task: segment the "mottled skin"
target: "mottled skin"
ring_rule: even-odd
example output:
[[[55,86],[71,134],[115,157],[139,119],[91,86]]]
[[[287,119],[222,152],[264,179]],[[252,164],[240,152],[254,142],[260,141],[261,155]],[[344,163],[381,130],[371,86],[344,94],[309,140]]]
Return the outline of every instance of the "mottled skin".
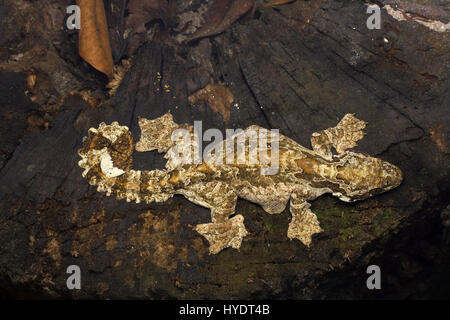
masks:
[[[402,182],[402,173],[397,167],[380,159],[349,151],[363,135],[364,122],[349,114],[345,115],[336,127],[312,134],[311,142],[313,150],[306,149],[294,141],[280,134],[272,137],[279,140],[279,167],[275,175],[262,175],[261,168],[270,166],[265,162],[256,160],[249,150],[248,142],[242,150],[228,152],[228,157],[234,158],[234,162],[224,161],[217,163],[217,159],[226,159],[227,152],[217,152],[209,159],[197,164],[192,163],[191,151],[195,150],[196,145],[181,139],[172,142],[171,138],[173,130],[181,128],[188,130],[193,138],[193,126],[176,124],[169,113],[154,120],[140,119],[141,139],[136,145],[136,150],[142,152],[156,149],[160,152],[165,152],[168,160],[165,170],[138,171],[132,169],[132,154],[134,145],[128,128],[114,123],[110,125],[100,124],[98,129],[91,128],[79,152],[82,159],[78,164],[85,169],[83,176],[87,178],[90,184],[98,186],[98,191],[116,194],[117,198],[129,201],[163,202],[176,194],[181,194],[194,203],[211,209],[211,223],[197,225],[196,230],[210,242],[210,253],[215,254],[228,247],[239,249],[243,238],[247,235],[242,215],[234,215],[237,198],[240,197],[261,205],[270,215],[283,212],[289,200],[292,217],[287,234],[290,239],[296,238],[309,247],[314,234],[322,231],[316,216],[309,208],[308,201],[328,192],[347,202],[359,200],[393,189]],[[252,126],[225,141],[224,146],[231,140],[249,136],[251,132],[268,133],[266,129],[256,126]],[[269,131],[266,151],[271,154],[271,136]],[[336,149],[337,155],[332,154],[331,147]],[[182,155],[181,159],[174,154]]]

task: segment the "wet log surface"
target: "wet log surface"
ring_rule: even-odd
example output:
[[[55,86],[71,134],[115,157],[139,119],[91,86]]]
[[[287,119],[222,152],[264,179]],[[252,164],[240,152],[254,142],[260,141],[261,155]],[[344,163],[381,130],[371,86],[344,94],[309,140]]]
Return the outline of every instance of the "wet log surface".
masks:
[[[448,208],[449,181],[450,35],[433,31],[413,21],[396,21],[383,10],[381,30],[367,30],[364,1],[324,1],[299,1],[273,8],[260,7],[224,33],[188,44],[156,39],[145,44],[137,51],[118,91],[106,104],[94,108],[77,94],[65,95],[45,129],[33,130],[33,116],[43,111],[26,96],[26,68],[13,72],[3,65],[0,74],[0,243],[0,288],[4,297],[141,298],[373,298],[437,297],[450,292],[450,280],[444,267],[449,263],[449,217]],[[217,255],[208,255],[208,242],[193,230],[194,225],[210,221],[209,212],[178,195],[163,204],[138,204],[119,201],[98,192],[81,177],[77,151],[89,128],[113,121],[129,126],[135,139],[139,138],[138,117],[152,118],[163,115],[169,109],[178,123],[203,120],[203,128],[243,128],[255,124],[269,128],[279,128],[281,133],[308,147],[312,132],[335,125],[344,114],[351,113],[368,122],[365,137],[355,149],[381,158],[399,166],[404,174],[404,184],[391,192],[353,204],[346,204],[331,196],[324,196],[312,202],[312,210],[317,214],[324,232],[315,236],[309,249],[297,241],[290,241],[286,234],[290,218],[288,210],[279,215],[270,215],[254,204],[239,199],[236,211],[243,215],[249,235],[244,240],[240,251],[229,248]],[[187,100],[191,94],[212,82],[226,85],[234,96],[229,123],[225,124],[221,115],[202,103],[192,105]],[[70,88],[78,90],[86,86],[101,87],[95,77],[83,76],[75,67],[82,62],[75,56],[72,35],[56,45],[63,69],[75,79],[65,77]],[[134,154],[134,169],[160,168],[165,164],[161,155],[152,152]],[[383,271],[383,290],[375,292],[366,289],[366,266],[377,263]],[[74,264],[81,267],[83,289],[71,291],[66,288],[66,267]],[[15,14],[9,6],[0,5],[0,15]],[[12,34],[3,39],[5,45],[16,40]],[[441,4],[429,1],[436,9]],[[5,24],[1,32],[10,31]]]

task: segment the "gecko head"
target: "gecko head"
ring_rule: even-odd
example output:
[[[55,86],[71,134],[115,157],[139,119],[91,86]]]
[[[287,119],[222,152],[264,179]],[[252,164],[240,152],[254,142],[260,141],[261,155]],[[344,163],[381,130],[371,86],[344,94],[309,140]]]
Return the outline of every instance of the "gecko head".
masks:
[[[101,123],[98,128],[91,128],[88,132],[88,136],[83,139],[83,147],[77,151],[82,158],[78,164],[84,169],[83,176],[88,178],[91,176],[98,178],[105,176],[108,178],[112,178],[122,174],[126,171],[131,169],[132,161],[133,141],[127,126],[120,126],[116,121],[108,125]]]
[[[386,161],[360,153],[348,152],[341,161],[342,165],[336,166],[336,179],[344,182],[346,194],[344,195],[342,200],[352,201],[365,199],[372,196],[388,191],[395,188],[400,185],[403,179],[403,175],[400,169],[394,165]]]

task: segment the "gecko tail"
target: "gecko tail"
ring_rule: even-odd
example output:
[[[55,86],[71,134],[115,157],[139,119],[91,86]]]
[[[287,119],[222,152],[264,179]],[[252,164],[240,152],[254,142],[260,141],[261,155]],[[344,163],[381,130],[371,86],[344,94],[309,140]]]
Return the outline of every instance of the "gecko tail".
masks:
[[[82,176],[87,179],[90,185],[97,186],[97,191],[104,192],[109,196],[114,194],[119,200],[124,199],[128,202],[134,201],[137,203],[144,202],[148,203],[153,202],[162,202],[170,198],[170,185],[164,180],[168,180],[166,171],[161,170],[141,171],[132,169],[133,160],[132,155],[134,147],[132,136],[127,126],[120,126],[116,121],[108,125],[101,123],[98,128],[91,128],[88,132],[88,136],[84,138],[82,148],[77,151],[81,158],[77,165],[84,169]]]

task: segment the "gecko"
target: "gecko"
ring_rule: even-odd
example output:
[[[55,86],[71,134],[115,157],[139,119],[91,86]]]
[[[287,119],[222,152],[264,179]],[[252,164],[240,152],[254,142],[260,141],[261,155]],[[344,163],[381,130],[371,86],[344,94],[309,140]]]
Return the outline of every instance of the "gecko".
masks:
[[[328,192],[346,202],[363,200],[399,186],[403,178],[402,171],[396,166],[384,160],[362,153],[349,150],[356,146],[356,142],[363,138],[366,122],[358,119],[352,114],[346,114],[336,126],[311,134],[311,149],[305,148],[295,141],[279,133],[275,137],[278,142],[278,171],[271,175],[262,175],[260,169],[264,164],[250,161],[249,142],[241,149],[232,150],[235,161],[230,162],[204,161],[193,163],[181,155],[196,146],[186,143],[186,139],[174,139],[172,135],[176,129],[184,129],[194,136],[194,128],[190,124],[176,124],[169,112],[153,120],[139,118],[140,139],[135,145],[129,128],[113,121],[109,126],[103,122],[96,128],[90,128],[78,152],[81,158],[78,164],[83,170],[82,176],[100,192],[104,192],[109,196],[113,194],[120,200],[140,202],[164,202],[178,193],[194,203],[210,209],[211,221],[197,225],[193,228],[209,242],[209,254],[216,254],[228,247],[239,249],[247,233],[242,215],[235,212],[237,199],[241,198],[260,205],[268,214],[281,214],[288,205],[292,217],[286,234],[289,239],[297,239],[307,247],[311,246],[313,235],[323,231],[317,217],[310,209],[310,201]],[[139,152],[156,150],[167,159],[165,169],[145,170],[134,170],[132,155],[135,149]],[[229,139],[238,139],[251,131],[266,134],[270,141],[274,136],[268,135],[268,129],[254,125],[218,143],[227,143]],[[210,159],[227,156],[226,152],[218,153]],[[244,152],[244,161],[237,161],[240,152]],[[271,152],[271,144],[266,149]]]

